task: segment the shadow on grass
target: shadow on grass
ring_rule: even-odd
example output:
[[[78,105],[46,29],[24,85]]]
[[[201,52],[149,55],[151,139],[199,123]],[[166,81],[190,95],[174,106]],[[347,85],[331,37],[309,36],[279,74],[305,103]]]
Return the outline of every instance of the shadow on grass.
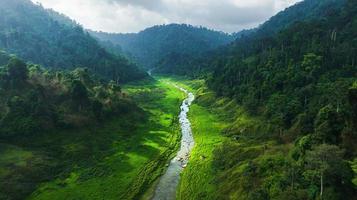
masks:
[[[150,173],[155,173],[160,165],[161,167],[170,155],[170,151],[161,149],[169,146],[170,138],[166,138],[172,131],[173,118],[164,119],[171,122],[171,126],[163,125],[160,121],[160,115],[152,110],[159,110],[164,113],[173,111],[159,105],[165,96],[165,92],[162,88],[158,88],[156,79],[137,85],[142,88],[142,84],[147,84],[143,90],[133,95],[134,101],[138,101],[142,108],[136,107],[129,112],[100,124],[78,130],[61,130],[24,137],[20,137],[1,142],[12,145],[21,150],[12,153],[21,157],[23,165],[19,166],[13,160],[5,164],[0,161],[0,199],[24,199],[36,190],[40,184],[49,183],[56,185],[56,189],[65,188],[70,182],[78,184],[94,179],[129,173],[135,170],[140,172],[138,181],[126,180],[122,176],[124,184],[130,185],[131,181],[135,186],[126,191],[127,196],[137,195],[143,192],[148,183],[152,182],[160,174],[156,174],[151,177]],[[133,159],[143,160],[149,160],[146,171],[133,164]],[[4,146],[0,146],[0,158],[9,154]],[[23,157],[23,151],[28,152],[31,156]],[[37,192],[37,193],[46,192],[45,188]]]

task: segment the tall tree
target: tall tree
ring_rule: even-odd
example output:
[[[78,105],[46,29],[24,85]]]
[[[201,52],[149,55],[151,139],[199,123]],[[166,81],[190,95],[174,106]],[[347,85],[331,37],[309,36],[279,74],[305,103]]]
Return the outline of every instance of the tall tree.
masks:
[[[315,147],[310,151],[307,152],[305,162],[306,160],[306,170],[305,174],[308,174],[312,176],[312,178],[319,177],[320,183],[320,199],[323,199],[325,180],[329,172],[338,171],[345,169],[343,165],[344,161],[343,160],[343,151],[336,146],[332,145],[322,144],[322,145]]]
[[[15,58],[11,58],[7,66],[7,76],[9,83],[12,88],[17,88],[23,85],[24,83],[28,78],[29,71],[28,70],[26,63],[25,63],[17,58],[13,57]]]
[[[76,80],[72,82],[71,91],[71,95],[72,99],[76,106],[79,112],[80,111],[81,111],[83,107],[88,101],[88,92],[86,88],[81,81]]]

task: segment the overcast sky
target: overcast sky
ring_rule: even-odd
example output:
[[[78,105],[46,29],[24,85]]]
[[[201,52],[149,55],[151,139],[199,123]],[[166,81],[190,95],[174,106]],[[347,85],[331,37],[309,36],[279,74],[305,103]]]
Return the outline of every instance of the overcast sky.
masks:
[[[86,28],[108,32],[137,32],[153,25],[173,23],[183,23],[195,25],[200,25],[217,30],[228,32],[236,32],[245,28],[251,28],[260,24],[281,10],[301,0],[31,0],[40,3],[47,8],[51,8],[68,16],[80,23]]]

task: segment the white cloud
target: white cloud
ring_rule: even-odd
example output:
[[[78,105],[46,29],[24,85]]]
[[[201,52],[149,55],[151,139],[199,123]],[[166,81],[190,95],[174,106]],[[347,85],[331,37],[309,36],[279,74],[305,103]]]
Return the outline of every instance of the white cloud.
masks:
[[[256,26],[275,14],[279,11],[301,0],[59,0],[31,0],[40,3],[47,8],[51,8],[68,16],[75,20],[87,28],[109,32],[136,32],[148,27],[159,24],[176,23],[186,23],[194,25],[202,25],[214,29],[230,32],[235,32],[245,28],[250,28]]]

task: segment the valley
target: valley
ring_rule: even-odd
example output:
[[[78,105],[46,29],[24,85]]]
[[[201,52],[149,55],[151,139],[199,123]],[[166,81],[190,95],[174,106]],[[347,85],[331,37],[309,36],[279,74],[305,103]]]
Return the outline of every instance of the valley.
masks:
[[[357,0],[301,0],[217,1],[195,0],[131,1],[117,0],[97,1],[75,0],[0,0],[0,200],[243,200],[357,200]]]
[[[219,114],[212,112],[206,104],[201,105],[194,102],[187,116],[192,124],[193,135],[195,143],[191,154],[185,151],[176,157],[176,152],[180,149],[181,131],[179,120],[180,105],[187,96],[183,89],[199,94],[199,100],[206,97],[206,94],[200,94],[199,90],[204,86],[204,80],[189,80],[178,77],[167,77],[159,76],[154,79],[148,79],[133,84],[125,85],[123,92],[130,96],[139,106],[142,111],[126,114],[124,120],[115,118],[100,125],[80,130],[54,132],[49,135],[40,135],[25,142],[15,143],[11,146],[3,146],[1,150],[0,171],[4,172],[1,177],[12,177],[11,184],[2,185],[12,197],[21,198],[31,194],[28,199],[91,199],[136,199],[155,199],[155,192],[168,167],[172,165],[176,169],[174,162],[181,162],[179,158],[187,156],[179,168],[184,172],[172,172],[175,176],[170,199],[194,199],[201,198],[214,199],[216,175],[213,167],[214,153],[228,138],[224,137],[219,133],[228,125]],[[42,178],[45,174],[52,175],[49,180],[40,179],[42,184],[19,182],[31,178]],[[28,174],[15,171],[20,169],[35,172],[42,169],[44,174]],[[169,194],[165,182],[161,192],[165,195]],[[12,189],[12,184],[17,184],[23,193]],[[61,161],[55,157],[44,157],[55,154],[65,161],[58,166]],[[52,145],[52,151],[46,150],[45,145]],[[16,158],[15,168],[9,168]],[[36,146],[28,145],[33,141],[37,141]],[[37,160],[36,166],[32,164],[30,160]],[[182,150],[186,150],[185,143],[183,143]],[[21,179],[15,179],[15,172]],[[26,192],[27,184],[32,185]],[[51,174],[55,169],[57,174]],[[211,96],[209,101],[214,101]],[[190,140],[184,137],[184,141]],[[173,163],[169,165],[171,158]]]

